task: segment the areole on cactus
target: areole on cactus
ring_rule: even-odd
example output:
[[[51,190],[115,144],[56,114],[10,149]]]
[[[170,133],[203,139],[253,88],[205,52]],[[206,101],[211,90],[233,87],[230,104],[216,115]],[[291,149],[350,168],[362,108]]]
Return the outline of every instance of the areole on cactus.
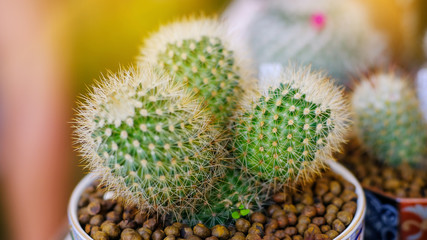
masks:
[[[199,200],[203,198],[213,179],[222,174],[220,163],[223,148],[215,140],[218,136],[218,132],[211,123],[213,115],[203,107],[197,97],[172,78],[151,66],[143,66],[138,69],[122,70],[116,74],[110,74],[99,83],[80,106],[76,123],[77,141],[80,145],[80,151],[88,168],[100,176],[101,180],[116,197],[122,197],[129,204],[161,214],[175,214],[179,216],[183,210],[189,210]]]
[[[264,84],[260,85],[260,94],[256,96],[247,96],[246,104],[237,119],[234,128],[235,137],[234,146],[237,156],[237,160],[244,170],[265,183],[272,183],[274,187],[281,187],[284,183],[289,185],[309,181],[323,168],[325,160],[333,158],[331,153],[340,149],[340,144],[344,142],[344,136],[348,129],[349,117],[346,111],[347,103],[344,97],[342,88],[338,87],[321,73],[312,71],[308,68],[300,68],[293,66],[289,66],[282,72],[280,77],[275,77]]]
[[[227,124],[230,117],[236,108],[237,101],[244,91],[250,91],[253,87],[254,83],[249,68],[242,55],[245,51],[241,49],[241,44],[236,43],[228,31],[224,24],[217,20],[205,18],[189,18],[162,27],[155,33],[145,41],[139,59],[140,63],[148,62],[152,64],[156,64],[175,77],[175,80],[183,83],[204,101],[206,101],[208,108],[214,115],[217,121],[222,124]]]
[[[361,143],[372,155],[378,159],[391,165],[398,165],[404,162],[414,165],[418,164],[426,155],[427,132],[425,124],[414,89],[410,85],[408,79],[399,76],[392,72],[380,72],[364,79],[357,85],[352,96],[352,106],[355,113],[355,128]]]

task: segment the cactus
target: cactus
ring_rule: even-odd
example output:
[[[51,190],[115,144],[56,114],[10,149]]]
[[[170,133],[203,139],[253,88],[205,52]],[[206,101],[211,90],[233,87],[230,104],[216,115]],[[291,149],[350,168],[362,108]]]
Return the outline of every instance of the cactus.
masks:
[[[314,70],[324,69],[335,78],[344,83],[348,83],[349,75],[356,74],[387,63],[388,59],[386,52],[386,42],[381,33],[374,29],[368,19],[367,13],[358,1],[350,0],[346,1],[326,0],[319,0],[315,1],[309,0],[274,0],[263,2],[263,9],[258,11],[246,30],[251,48],[255,58],[259,63],[274,62],[286,64],[291,60],[300,64],[311,64]]]
[[[166,71],[175,76],[176,81],[185,83],[192,91],[207,103],[209,109],[214,115],[218,123],[226,125],[236,106],[237,100],[243,91],[252,88],[250,81],[252,79],[247,67],[239,53],[242,52],[232,40],[232,38],[220,21],[212,19],[191,19],[173,23],[169,25],[161,27],[159,31],[146,40],[144,46],[141,50],[140,63],[149,62],[147,63],[156,64]]]
[[[352,104],[355,114],[355,126],[361,143],[373,156],[382,161],[391,165],[398,165],[405,162],[415,165],[419,163],[426,155],[426,144],[427,136],[426,127],[415,92],[408,83],[408,79],[396,75],[392,71],[387,73],[379,73],[362,80],[355,89],[352,98]]]
[[[256,210],[261,209],[262,203],[266,198],[266,194],[262,192],[261,185],[252,177],[246,175],[239,170],[235,169],[229,169],[224,173],[224,177],[215,183],[212,190],[207,196],[206,201],[196,207],[197,211],[189,216],[187,218],[190,224],[194,225],[200,222],[209,227],[212,227],[219,224],[224,225],[228,225],[234,220],[247,215],[251,212]]]
[[[111,74],[100,83],[86,99],[79,109],[79,116],[77,120],[77,141],[81,145],[80,150],[89,169],[99,175],[109,190],[113,191],[116,197],[122,197],[129,204],[165,215],[171,213],[178,215],[192,207],[198,199],[204,199],[204,192],[209,189],[210,181],[222,173],[220,170],[221,146],[215,143],[218,133],[210,123],[213,117],[205,108],[201,107],[200,101],[183,86],[153,67],[145,66],[138,70],[122,70],[116,74]]]
[[[237,160],[243,169],[261,181],[270,185],[275,189],[279,188],[286,184],[290,186],[311,180],[323,168],[325,160],[333,159],[332,152],[340,149],[340,144],[344,142],[343,137],[347,131],[349,120],[348,114],[346,111],[347,103],[343,96],[342,88],[337,87],[321,73],[311,71],[310,68],[300,68],[293,66],[288,66],[280,75],[261,85],[261,96],[249,97],[246,105],[236,120],[234,145],[237,156]]]

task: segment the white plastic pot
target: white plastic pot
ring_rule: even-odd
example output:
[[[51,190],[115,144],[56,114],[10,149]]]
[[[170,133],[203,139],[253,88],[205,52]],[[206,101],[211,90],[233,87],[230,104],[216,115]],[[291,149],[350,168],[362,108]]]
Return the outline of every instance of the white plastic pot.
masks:
[[[364,193],[362,188],[360,184],[354,176],[344,167],[340,164],[333,161],[329,161],[328,163],[332,171],[340,175],[345,179],[355,185],[356,189],[356,193],[358,196],[357,205],[357,209],[354,218],[350,224],[340,235],[335,238],[335,240],[356,240],[363,239],[364,227],[364,218],[366,210],[366,202]],[[84,230],[80,225],[78,221],[78,216],[77,212],[78,208],[78,202],[82,193],[96,178],[93,174],[89,174],[81,180],[74,190],[71,197],[68,208],[68,215],[70,227],[70,236],[66,239],[81,240],[93,240]]]

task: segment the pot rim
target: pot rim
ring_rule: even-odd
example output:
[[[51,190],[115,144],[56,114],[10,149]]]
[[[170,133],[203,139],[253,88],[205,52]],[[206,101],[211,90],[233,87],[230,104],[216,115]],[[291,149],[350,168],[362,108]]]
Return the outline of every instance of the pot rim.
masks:
[[[357,202],[357,209],[352,221],[341,234],[340,234],[333,240],[342,240],[351,235],[352,232],[356,230],[359,225],[363,223],[366,212],[366,202],[365,195],[363,189],[361,185],[351,172],[342,165],[333,160],[329,160],[327,163],[331,169],[331,170],[340,175],[345,179],[350,182],[354,185],[356,189],[355,191],[358,197]],[[70,225],[70,229],[74,229],[79,238],[87,240],[93,240],[83,229],[78,221],[77,211],[78,209],[78,202],[82,193],[88,185],[98,178],[94,173],[89,173],[80,181],[74,190],[71,196],[68,206],[68,217]]]
[[[333,240],[342,240],[351,235],[352,232],[356,230],[359,224],[364,224],[363,222],[365,217],[366,211],[366,200],[365,195],[363,189],[361,185],[353,174],[346,168],[341,164],[333,160],[326,161],[331,169],[331,170],[340,175],[345,179],[350,182],[356,187],[355,191],[358,197],[357,200],[357,209],[352,221],[341,234],[340,234]]]

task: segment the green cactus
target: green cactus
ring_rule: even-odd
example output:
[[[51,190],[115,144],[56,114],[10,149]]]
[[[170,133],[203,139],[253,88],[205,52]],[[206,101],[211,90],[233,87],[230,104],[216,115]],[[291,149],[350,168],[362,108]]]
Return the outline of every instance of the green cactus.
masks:
[[[252,88],[250,73],[239,55],[239,49],[232,40],[224,26],[219,21],[212,19],[192,19],[177,22],[161,27],[159,31],[146,40],[144,46],[141,51],[140,63],[148,62],[152,64],[156,64],[174,76],[176,81],[185,83],[194,93],[202,98],[207,104],[209,109],[214,115],[219,123],[223,124],[227,124],[229,119],[236,107],[236,103],[243,90],[247,90]]]
[[[398,165],[405,162],[415,165],[419,163],[426,155],[426,149],[427,138],[426,125],[423,118],[415,92],[409,84],[407,79],[397,76],[393,72],[387,73],[379,73],[363,80],[360,83],[355,89],[352,98],[352,104],[355,114],[355,125],[361,144],[375,157],[391,165]]]
[[[228,225],[234,220],[247,215],[251,212],[260,209],[264,200],[266,199],[266,195],[262,192],[261,185],[252,177],[246,175],[239,170],[233,169],[227,169],[223,178],[214,183],[213,189],[211,191],[207,196],[206,201],[196,207],[197,211],[189,216],[188,217],[190,225],[194,225],[200,222],[209,227],[212,227],[219,224],[224,225]]]
[[[262,85],[261,96],[250,97],[236,122],[234,145],[239,164],[248,172],[262,181],[276,188],[280,188],[285,184],[292,185],[311,180],[323,167],[325,160],[333,159],[332,155],[333,151],[339,150],[340,146],[344,141],[343,137],[347,131],[349,120],[346,110],[347,104],[344,98],[342,88],[337,87],[321,73],[313,72],[308,68],[297,68],[289,65],[282,73],[280,77],[274,78]]]
[[[332,76],[343,83],[348,84],[351,76],[385,64],[390,60],[387,51],[387,40],[378,30],[373,27],[366,10],[357,0],[338,1],[334,0],[319,0],[315,1],[309,0],[272,0],[270,1],[261,1],[262,9],[256,12],[251,22],[244,31],[248,36],[248,40],[256,60],[260,63],[276,62],[286,64],[291,60],[300,64],[311,64],[314,70],[324,69]],[[242,5],[246,3],[242,0]]]
[[[222,173],[220,170],[221,146],[215,143],[218,134],[211,124],[212,116],[206,109],[201,107],[200,101],[184,87],[161,72],[155,70],[151,67],[146,66],[138,70],[122,70],[117,74],[107,76],[101,84],[96,87],[79,109],[79,116],[77,120],[77,139],[81,146],[80,150],[90,170],[98,174],[109,190],[113,191],[116,197],[123,197],[127,203],[162,214],[172,213],[177,215],[194,205],[196,200],[202,199],[213,179]]]

